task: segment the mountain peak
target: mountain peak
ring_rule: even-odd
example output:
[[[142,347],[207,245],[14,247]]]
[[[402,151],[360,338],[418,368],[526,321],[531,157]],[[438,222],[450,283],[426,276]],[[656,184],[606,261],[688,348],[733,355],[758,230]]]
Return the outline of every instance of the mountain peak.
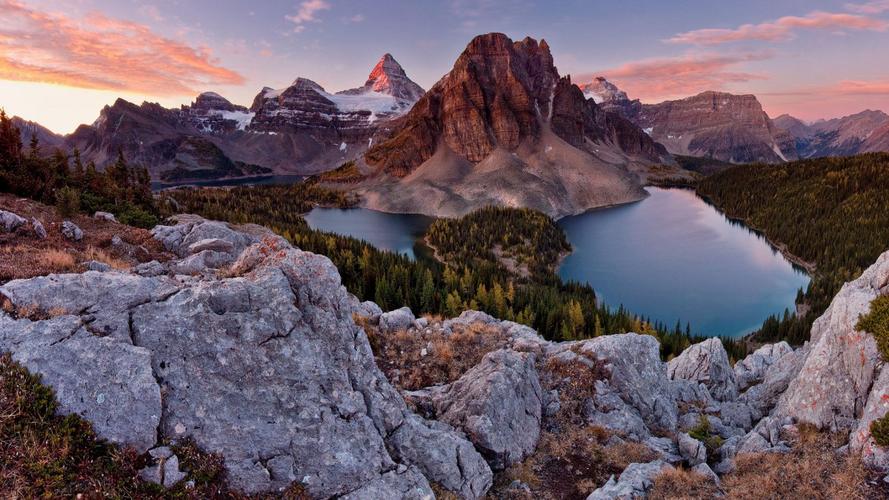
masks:
[[[356,95],[371,92],[386,94],[411,103],[418,101],[425,91],[408,77],[403,68],[390,53],[385,53],[371,71],[364,85],[361,87],[340,92],[340,94]]]

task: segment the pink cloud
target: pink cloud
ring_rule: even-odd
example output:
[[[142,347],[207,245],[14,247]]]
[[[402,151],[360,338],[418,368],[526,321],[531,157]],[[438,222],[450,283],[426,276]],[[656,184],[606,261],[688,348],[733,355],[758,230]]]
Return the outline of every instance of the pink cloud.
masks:
[[[673,58],[662,58],[648,59],[627,63],[623,65],[591,74],[575,76],[576,81],[583,82],[597,76],[603,76],[612,81],[624,90],[632,97],[637,97],[643,100],[652,100],[691,95],[707,90],[718,90],[724,88],[727,84],[767,79],[764,75],[739,71],[734,68],[742,63],[767,59],[772,56],[769,52],[733,54],[688,54]]]
[[[757,24],[746,24],[734,29],[699,29],[678,34],[666,40],[668,43],[703,45],[714,45],[731,42],[756,40],[761,41],[780,41],[792,38],[796,29],[826,30],[835,31],[844,29],[853,30],[886,31],[889,27],[889,22],[879,19],[872,18],[865,15],[816,11],[804,16],[786,16],[774,21]]]
[[[828,91],[832,93],[844,95],[889,95],[889,80],[875,81],[866,81],[844,80],[829,88]]]
[[[218,64],[207,48],[190,46],[155,34],[147,26],[94,13],[79,21],[60,14],[50,14],[33,9],[15,0],[0,0],[0,79],[49,83],[91,89],[142,92],[162,96],[193,94],[199,88],[215,84],[242,84],[245,79],[239,74]]]
[[[298,33],[304,31],[306,22],[320,22],[316,15],[321,11],[330,9],[331,5],[324,0],[306,0],[301,3],[296,14],[284,16],[289,21],[295,24],[293,30]]]

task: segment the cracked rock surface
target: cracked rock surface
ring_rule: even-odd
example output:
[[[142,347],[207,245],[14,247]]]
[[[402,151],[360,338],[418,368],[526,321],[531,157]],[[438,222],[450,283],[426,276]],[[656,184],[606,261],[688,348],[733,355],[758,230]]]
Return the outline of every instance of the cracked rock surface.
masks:
[[[256,226],[236,227],[187,216],[174,226],[158,226],[153,234],[181,260],[172,262],[167,273],[150,277],[118,271],[60,275],[8,282],[0,291],[16,308],[36,309],[53,318],[40,320],[16,319],[0,312],[0,350],[6,351],[55,390],[63,413],[78,413],[93,423],[99,436],[144,452],[163,440],[193,439],[204,451],[221,454],[232,485],[248,493],[277,490],[297,479],[312,497],[349,496],[361,499],[380,491],[401,491],[406,498],[426,498],[430,479],[468,499],[482,496],[491,485],[491,469],[463,434],[443,423],[428,421],[412,413],[375,365],[365,332],[351,319],[360,304],[341,284],[336,268],[324,257],[295,249],[282,239]],[[178,264],[204,252],[220,253],[186,275],[174,274]]]

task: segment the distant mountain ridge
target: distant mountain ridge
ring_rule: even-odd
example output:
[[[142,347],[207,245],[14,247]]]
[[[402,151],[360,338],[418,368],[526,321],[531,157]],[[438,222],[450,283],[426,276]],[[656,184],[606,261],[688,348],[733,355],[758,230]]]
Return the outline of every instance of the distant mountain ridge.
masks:
[[[299,77],[289,87],[282,89],[262,88],[249,108],[234,104],[217,93],[205,92],[197,96],[192,104],[175,109],[167,109],[155,103],[134,104],[121,99],[103,108],[94,124],[80,126],[69,136],[58,136],[34,123],[21,121],[25,143],[35,129],[42,146],[72,150],[77,148],[85,161],[94,161],[101,169],[115,160],[120,150],[130,162],[146,166],[154,179],[171,182],[271,174],[309,174],[331,169],[362,154],[371,143],[372,138],[385,123],[407,112],[424,93],[421,87],[409,79],[404,70],[390,54],[385,54],[372,69],[364,85],[334,94],[328,93],[318,83]]]
[[[776,125],[793,137],[797,154],[802,158],[813,158],[829,156],[846,156],[868,152],[889,151],[889,115],[879,110],[866,110],[855,114],[829,120],[822,120],[809,124],[788,115],[783,115],[775,120]]]
[[[776,163],[797,159],[797,154],[792,145],[788,147],[788,137],[775,127],[754,95],[738,95],[722,92],[708,91],[687,98],[653,104],[643,104],[637,99],[631,100],[624,91],[601,76],[590,82],[579,86],[586,96],[596,101],[605,110],[619,114],[639,126],[655,140],[664,145],[670,153],[685,156],[704,157],[731,163],[746,163],[755,162]]]

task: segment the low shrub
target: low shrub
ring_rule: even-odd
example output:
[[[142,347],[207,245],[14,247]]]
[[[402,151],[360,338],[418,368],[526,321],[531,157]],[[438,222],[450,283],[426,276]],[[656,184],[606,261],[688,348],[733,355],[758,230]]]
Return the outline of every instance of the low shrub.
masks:
[[[869,313],[860,317],[855,328],[860,331],[865,331],[871,334],[875,339],[883,360],[889,362],[889,296],[879,296],[871,302],[871,309]]]
[[[870,432],[876,443],[881,446],[889,446],[889,413],[880,418],[873,421],[870,426]]]

